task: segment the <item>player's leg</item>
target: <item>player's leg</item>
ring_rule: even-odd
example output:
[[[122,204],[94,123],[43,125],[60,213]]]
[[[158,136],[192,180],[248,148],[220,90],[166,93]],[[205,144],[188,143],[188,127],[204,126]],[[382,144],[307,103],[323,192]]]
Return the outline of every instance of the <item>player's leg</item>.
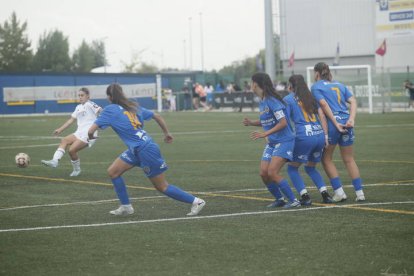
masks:
[[[271,161],[271,156],[274,148],[268,145],[267,145],[264,150],[263,152],[261,161],[260,166],[260,175],[263,182],[270,193],[275,197],[275,201],[267,206],[271,208],[276,207],[283,207],[286,203],[278,185],[277,186],[276,182],[272,181],[268,174],[269,166],[269,165]]]
[[[61,139],[61,141],[51,160],[41,160],[41,163],[47,166],[55,168],[58,166],[59,161],[63,156],[65,153],[66,148],[67,146],[72,144],[77,139],[74,134],[71,134]]]
[[[162,156],[158,145],[154,143],[151,143],[143,149],[136,153],[141,163],[140,166],[143,170],[145,174],[149,179],[156,189],[167,196],[176,200],[187,203],[192,204],[191,211],[186,215],[191,216],[197,215],[202,209],[206,205],[205,201],[189,193],[174,185],[168,183],[165,177],[165,172],[168,168],[166,163]]]
[[[294,147],[292,161],[288,163],[287,171],[290,179],[297,192],[298,192],[301,198],[300,201],[302,205],[308,206],[312,203],[308,192],[305,185],[304,181],[299,172],[299,168],[301,164],[307,162],[310,151],[314,146],[316,140],[312,139],[312,135],[308,137],[296,137]]]
[[[351,177],[352,181],[356,194],[356,201],[363,201],[366,199],[365,198],[362,185],[362,181],[360,177],[360,174],[359,169],[355,161],[353,151],[353,146],[351,145],[349,146],[340,146],[340,150],[342,159],[350,177]]]
[[[305,185],[304,181],[299,172],[299,167],[300,167],[302,163],[298,162],[289,162],[288,165],[287,171],[290,179],[297,192],[299,193],[300,197],[300,201],[301,205],[306,206],[310,206],[312,203],[311,199]]]
[[[72,167],[73,165],[73,170],[70,176],[78,176],[81,172],[80,164],[80,160],[78,156],[78,152],[88,146],[88,143],[85,142],[78,139],[76,139],[71,145],[69,149],[68,153],[71,159]]]
[[[327,190],[327,188],[324,181],[322,176],[316,168],[317,163],[315,162],[309,162],[304,166],[305,171],[312,180],[317,188],[318,190],[321,194],[323,201],[323,203],[332,203],[334,202]]]
[[[112,184],[113,182],[114,189],[121,204],[119,208],[108,212],[113,215],[126,215],[133,214],[134,210],[130,202],[126,186],[123,177],[122,179],[122,174],[133,167],[134,167],[133,162],[133,156],[130,152],[126,151],[118,157],[110,166],[107,170],[108,175],[111,179]]]
[[[329,144],[325,149],[324,154],[323,152],[322,162],[324,169],[330,180],[331,185],[334,191],[334,193],[333,200],[336,202],[340,202],[346,200],[346,195],[343,189],[341,181],[336,167],[333,161],[333,154],[335,150],[336,146],[337,145],[333,145]]]
[[[289,202],[284,206],[285,208],[296,207],[300,206],[300,203],[296,198],[288,183],[288,181],[279,174],[281,169],[283,166],[287,161],[285,158],[278,156],[272,156],[272,159],[269,165],[268,172],[268,174],[271,180],[275,182],[279,187],[283,194],[288,198]]]
[[[174,185],[168,183],[165,177],[165,173],[162,173],[155,176],[148,178],[157,190],[171,198],[182,202],[192,204],[191,211],[186,215],[190,216],[194,216],[198,214],[202,210],[206,204],[204,200],[193,195],[189,193]]]

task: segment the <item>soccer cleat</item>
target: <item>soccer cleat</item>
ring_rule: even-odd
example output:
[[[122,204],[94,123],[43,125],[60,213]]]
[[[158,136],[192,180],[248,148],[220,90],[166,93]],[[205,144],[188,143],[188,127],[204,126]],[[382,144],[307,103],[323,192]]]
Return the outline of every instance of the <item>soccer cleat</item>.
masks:
[[[301,205],[301,204],[296,198],[294,201],[288,202],[285,206],[284,204],[284,208],[289,209],[287,208],[300,207]]]
[[[119,208],[111,211],[109,213],[116,216],[129,215],[134,213],[134,210],[132,206],[130,205],[121,205]]]
[[[74,177],[79,175],[81,172],[80,168],[79,170],[73,170],[73,171],[70,175],[70,177]]]
[[[276,200],[270,204],[266,206],[269,208],[274,208],[281,207],[285,206],[286,202],[284,199],[278,199]]]
[[[303,206],[311,206],[312,204],[312,202],[310,197],[308,193],[306,193],[302,195],[300,200],[300,204]]]
[[[364,195],[360,195],[356,197],[355,201],[358,202],[362,202],[366,200]]]
[[[199,199],[197,201],[193,203],[191,209],[190,213],[187,214],[187,216],[195,216],[203,209],[206,204],[205,200]]]
[[[53,160],[41,160],[41,163],[45,165],[50,167],[55,168],[58,166],[58,161],[56,161],[52,159]]]
[[[332,198],[327,191],[323,191],[321,194],[323,199],[322,202],[326,204],[329,204],[334,203],[334,202]]]
[[[332,198],[333,201],[336,202],[342,202],[346,200],[347,198],[346,194],[344,193],[340,195],[336,193],[335,192]]]

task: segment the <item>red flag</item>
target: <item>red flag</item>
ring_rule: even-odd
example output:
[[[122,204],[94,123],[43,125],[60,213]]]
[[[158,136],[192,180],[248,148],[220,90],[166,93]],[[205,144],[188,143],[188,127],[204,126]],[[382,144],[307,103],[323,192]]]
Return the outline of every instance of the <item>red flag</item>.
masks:
[[[381,56],[384,56],[386,53],[386,41],[384,38],[384,40],[380,46],[376,51],[375,53]]]
[[[294,51],[293,51],[289,59],[288,63],[288,67],[292,67],[294,64]]]

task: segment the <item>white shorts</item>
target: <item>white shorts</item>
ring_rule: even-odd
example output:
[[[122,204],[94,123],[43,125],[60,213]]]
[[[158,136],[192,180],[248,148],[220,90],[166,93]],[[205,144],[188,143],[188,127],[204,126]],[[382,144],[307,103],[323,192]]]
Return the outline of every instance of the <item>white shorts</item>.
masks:
[[[88,129],[77,129],[74,134],[75,137],[83,142],[88,144],[88,147],[92,147],[93,145],[96,141],[96,139],[88,141]],[[97,137],[98,133],[98,131],[95,131],[94,133],[94,137]]]

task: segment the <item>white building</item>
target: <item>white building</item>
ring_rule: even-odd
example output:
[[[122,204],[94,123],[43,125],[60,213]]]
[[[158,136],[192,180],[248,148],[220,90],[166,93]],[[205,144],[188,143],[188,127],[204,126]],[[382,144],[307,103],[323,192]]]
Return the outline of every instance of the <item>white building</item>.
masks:
[[[312,66],[318,62],[323,61],[330,65],[339,61],[339,65],[352,65],[367,64],[379,68],[383,66],[395,72],[406,71],[408,65],[414,72],[414,0],[279,0],[279,15],[281,46],[281,57],[283,61],[284,72],[304,72],[306,67]],[[374,53],[386,39],[386,53],[383,57]],[[288,68],[289,60],[294,52],[294,65]]]

